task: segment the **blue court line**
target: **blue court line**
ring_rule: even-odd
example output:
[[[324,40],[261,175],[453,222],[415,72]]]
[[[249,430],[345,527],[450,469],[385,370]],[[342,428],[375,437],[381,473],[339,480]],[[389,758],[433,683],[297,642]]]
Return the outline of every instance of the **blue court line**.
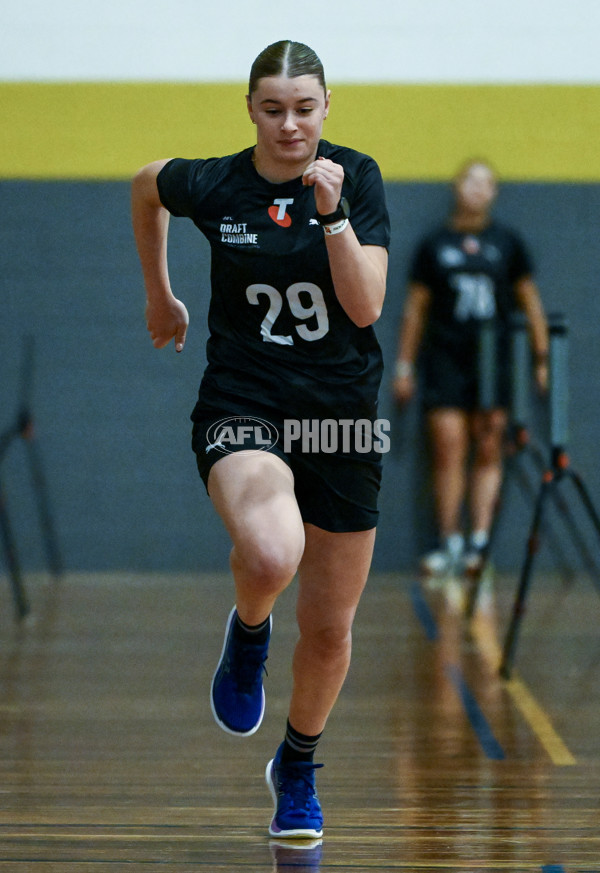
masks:
[[[561,865],[547,865],[541,867],[542,873],[566,873],[565,868]]]
[[[452,681],[461,699],[470,723],[474,730],[487,757],[494,760],[504,760],[506,756],[501,746],[495,737],[475,698],[468,687],[458,666],[454,665],[446,665],[446,672]],[[550,871],[550,873],[558,873],[558,871]]]
[[[468,687],[458,666],[454,665],[446,665],[446,672],[458,692],[468,718],[487,757],[494,760],[504,760],[506,756],[501,746],[495,737],[475,698]],[[411,588],[411,596],[414,610],[422,625],[429,641],[435,641],[439,635],[437,624],[434,616],[423,594],[419,583],[415,582]],[[545,873],[557,873],[559,872],[550,870]]]
[[[414,610],[422,625],[429,640],[433,641],[438,638],[438,629],[435,619],[423,594],[419,583],[415,582],[411,588],[411,597]]]

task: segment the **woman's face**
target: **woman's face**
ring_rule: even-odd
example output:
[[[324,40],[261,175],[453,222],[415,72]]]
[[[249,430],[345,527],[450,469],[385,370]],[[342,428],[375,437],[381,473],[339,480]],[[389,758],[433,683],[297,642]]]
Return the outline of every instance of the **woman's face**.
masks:
[[[248,110],[251,120],[257,125],[257,144],[274,161],[295,164],[313,161],[321,134],[324,120],[327,116],[329,108],[329,92],[325,93],[317,77],[308,74],[291,78],[281,75],[260,78],[252,95],[247,97]]]
[[[483,164],[471,164],[458,178],[455,184],[455,193],[458,207],[465,211],[477,213],[484,213],[489,210],[497,194],[497,188],[494,174],[490,168]]]

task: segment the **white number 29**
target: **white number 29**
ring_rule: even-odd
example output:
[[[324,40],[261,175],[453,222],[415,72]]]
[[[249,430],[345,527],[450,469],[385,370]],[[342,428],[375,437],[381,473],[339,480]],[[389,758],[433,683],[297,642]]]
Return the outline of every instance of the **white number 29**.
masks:
[[[301,321],[305,321],[315,315],[317,325],[311,329],[305,324],[296,325],[295,329],[300,338],[310,342],[320,339],[328,333],[329,323],[326,305],[321,289],[316,284],[300,282],[292,285],[287,289],[285,294],[290,310],[294,317]],[[269,308],[261,324],[261,335],[264,342],[272,342],[282,345],[294,345],[294,338],[290,335],[285,336],[271,333],[275,323],[283,307],[283,297],[275,287],[260,283],[250,285],[245,292],[250,304],[257,305],[261,294],[267,296],[269,300]],[[311,301],[310,305],[305,306],[300,298],[302,293],[309,294]]]

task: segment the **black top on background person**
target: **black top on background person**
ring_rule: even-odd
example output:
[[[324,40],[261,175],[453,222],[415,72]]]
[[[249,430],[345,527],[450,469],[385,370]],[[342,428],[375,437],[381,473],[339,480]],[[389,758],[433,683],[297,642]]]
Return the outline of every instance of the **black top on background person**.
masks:
[[[535,375],[540,389],[546,389],[548,338],[546,320],[532,272],[532,261],[518,233],[492,219],[491,210],[498,192],[495,173],[485,161],[470,161],[459,171],[454,182],[454,203],[450,219],[426,235],[418,246],[410,267],[408,291],[399,336],[393,393],[401,405],[411,400],[416,388],[415,364],[419,358],[422,393],[431,447],[433,486],[439,546],[423,558],[422,568],[426,573],[443,574],[457,568],[475,572],[481,567],[482,556],[487,545],[502,476],[503,438],[507,423],[509,359],[508,326],[511,313],[520,308],[528,319],[535,363]],[[478,339],[481,324],[494,318],[497,330],[498,370],[497,408],[479,409]],[[469,517],[470,537],[466,553],[463,532],[463,513]]]

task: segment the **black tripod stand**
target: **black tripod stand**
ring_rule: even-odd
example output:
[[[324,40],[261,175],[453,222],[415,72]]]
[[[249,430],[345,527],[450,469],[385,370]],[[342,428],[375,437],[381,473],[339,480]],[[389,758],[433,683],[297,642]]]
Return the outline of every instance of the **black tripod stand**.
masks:
[[[0,433],[0,470],[10,448],[17,439],[22,439],[25,444],[47,559],[49,571],[57,578],[62,575],[63,567],[48,497],[45,477],[40,455],[36,444],[34,423],[31,407],[31,398],[33,379],[33,338],[26,338],[24,345],[21,375],[20,405],[13,423]],[[0,536],[3,545],[9,573],[15,611],[17,619],[22,619],[29,613],[30,608],[23,581],[16,543],[8,511],[1,479],[0,480]]]
[[[540,531],[548,498],[553,497],[560,482],[567,476],[573,481],[587,513],[600,538],[600,520],[581,477],[572,469],[566,449],[568,441],[568,334],[566,320],[561,316],[555,316],[550,323],[550,367],[551,385],[550,396],[551,432],[551,451],[550,464],[543,474],[528,538],[526,556],[522,569],[509,627],[505,640],[500,673],[505,679],[510,677],[514,660],[519,629],[525,610],[525,603],[530,585],[535,557],[540,548]]]
[[[466,602],[466,616],[470,619],[474,614],[483,575],[492,552],[510,482],[514,479],[531,502],[535,503],[537,488],[533,482],[523,461],[529,460],[538,474],[544,473],[547,465],[547,454],[533,437],[527,423],[530,417],[529,401],[531,378],[530,349],[527,320],[522,313],[516,313],[511,317],[510,332],[510,391],[509,420],[505,442],[505,457],[504,470],[488,543],[483,552],[481,568],[472,575]],[[481,409],[491,409],[498,405],[496,374],[497,354],[496,332],[493,321],[482,324],[479,342],[479,405]],[[552,490],[551,497],[590,573],[600,582],[600,567],[592,555],[573,517],[568,505],[558,490]],[[555,536],[548,536],[547,541],[554,558],[566,577],[572,577],[572,573],[565,559],[560,539]],[[563,323],[563,315],[549,315],[550,325]],[[549,527],[549,520],[544,517],[540,526],[546,531]]]

